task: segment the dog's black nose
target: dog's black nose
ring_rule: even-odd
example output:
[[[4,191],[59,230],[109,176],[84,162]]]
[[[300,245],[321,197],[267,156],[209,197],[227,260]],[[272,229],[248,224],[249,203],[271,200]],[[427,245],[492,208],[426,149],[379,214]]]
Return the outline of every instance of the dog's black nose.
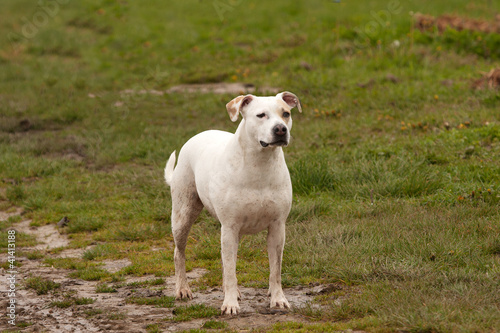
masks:
[[[286,135],[287,131],[287,127],[286,126],[282,124],[277,124],[273,129],[274,134],[277,136],[282,136]]]

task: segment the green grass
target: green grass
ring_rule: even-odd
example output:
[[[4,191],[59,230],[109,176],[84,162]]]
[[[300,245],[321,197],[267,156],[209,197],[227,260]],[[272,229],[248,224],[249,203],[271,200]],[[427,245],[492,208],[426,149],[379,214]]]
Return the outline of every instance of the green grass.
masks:
[[[180,306],[175,308],[172,312],[174,316],[172,319],[174,321],[189,321],[194,319],[203,318],[209,318],[214,317],[220,315],[220,310],[213,307],[202,304],[196,304],[188,306]]]
[[[111,320],[122,320],[126,318],[127,317],[126,313],[123,313],[120,312],[116,313],[112,313],[107,315],[107,318]]]
[[[127,283],[126,286],[133,287],[153,286],[157,286],[165,284],[165,280],[162,278],[155,278],[157,279],[148,280],[144,281],[132,282]]]
[[[73,278],[79,278],[83,280],[90,281],[98,281],[111,275],[109,272],[100,268],[92,266],[90,266],[90,267],[70,273],[69,276]]]
[[[96,300],[91,298],[81,297],[82,298],[71,296],[75,293],[70,293],[66,295],[64,299],[59,301],[54,301],[49,304],[53,307],[64,308],[68,308],[74,305],[84,305],[93,304]]]
[[[131,276],[154,275],[161,279],[174,274],[172,237],[170,230],[170,193],[161,175],[168,156],[193,135],[206,129],[236,130],[223,106],[235,96],[228,94],[122,94],[125,89],[165,90],[180,83],[243,82],[255,84],[258,95],[266,85],[297,93],[303,105],[303,113],[294,112],[293,140],[285,152],[294,188],[293,206],[288,222],[283,267],[283,285],[290,286],[319,282],[344,284],[349,291],[340,305],[322,298],[323,310],[305,307],[299,311],[324,322],[315,325],[279,324],[272,331],[329,331],[353,329],[372,331],[493,331],[500,326],[500,247],[498,242],[500,214],[500,90],[472,88],[474,81],[499,64],[499,35],[463,31],[423,32],[412,28],[412,12],[436,15],[451,13],[492,21],[500,7],[495,1],[399,1],[393,9],[388,1],[353,2],[315,1],[248,3],[234,1],[222,11],[211,2],[117,2],[96,0],[60,5],[60,12],[26,38],[24,25],[41,9],[27,0],[5,0],[0,15],[0,191],[0,210],[12,211],[18,205],[35,226],[58,222],[65,215],[71,222],[60,230],[68,235],[73,248],[96,244],[77,259],[43,259],[45,264],[67,270],[71,277],[101,281],[101,292],[113,290],[107,283]],[[198,289],[221,285],[220,248],[220,224],[204,212],[191,231],[187,252],[187,269],[202,267],[209,271],[195,284]],[[238,257],[238,282],[247,287],[266,287],[269,274],[264,235],[242,237]],[[128,258],[133,264],[112,275],[100,266],[100,261]],[[16,247],[35,245],[34,237],[17,232]],[[0,231],[9,230],[20,218],[0,222]],[[54,286],[43,287],[42,281],[30,280],[35,290],[50,291]],[[7,247],[7,232],[0,232],[0,247]],[[28,254],[33,259],[42,259],[40,255]]]
[[[51,291],[60,288],[60,284],[44,278],[36,276],[34,276],[26,279],[25,283],[25,287],[31,289],[33,289],[38,295],[42,295],[47,294]]]
[[[98,315],[103,313],[103,310],[101,309],[87,309],[89,310],[84,310],[85,315],[89,316],[90,317]]]
[[[59,301],[54,301],[49,304],[53,307],[61,308],[62,309],[71,307],[74,303],[71,299],[65,299],[67,300]]]
[[[81,298],[75,298],[74,301],[76,305],[83,305],[92,304],[96,301],[94,299],[90,298],[83,297]]]
[[[41,259],[45,257],[45,253],[37,251],[32,251],[28,252],[22,253],[27,259],[32,260],[36,260]]]
[[[206,321],[202,326],[203,329],[219,329],[219,330],[228,328],[229,327],[228,323],[223,321],[209,320],[210,321]]]
[[[150,324],[146,326],[146,329],[148,333],[157,333],[161,332],[161,329],[159,325],[157,324]]]
[[[113,277],[113,275],[104,269],[99,267],[100,263],[95,263],[91,260],[87,260],[71,258],[45,258],[44,263],[52,267],[72,270],[68,275],[73,278],[79,278],[88,281],[97,281],[102,280]],[[83,258],[84,257],[87,252],[84,252]]]
[[[116,288],[105,283],[101,283],[96,286],[96,293],[113,293],[117,292],[117,290]]]

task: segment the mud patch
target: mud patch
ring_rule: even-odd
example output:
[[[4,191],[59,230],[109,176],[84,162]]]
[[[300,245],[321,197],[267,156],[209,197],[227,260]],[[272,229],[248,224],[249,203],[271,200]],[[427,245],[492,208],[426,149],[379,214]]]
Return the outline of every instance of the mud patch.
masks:
[[[257,88],[253,84],[239,83],[210,83],[206,84],[184,84],[172,87],[166,91],[169,93],[203,93],[226,94],[232,94],[236,95],[245,94],[255,93],[257,90],[262,93],[275,94],[279,93],[281,90],[275,87],[269,87],[265,86]]]
[[[490,72],[486,73],[482,73],[483,77],[477,80],[474,80],[472,87],[475,89],[481,89],[485,88],[494,89],[499,89],[500,87],[500,68],[495,69],[490,70]]]
[[[133,89],[128,89],[121,91],[121,95],[152,95],[161,96],[166,94],[179,93],[198,93],[205,94],[209,93],[218,94],[230,94],[237,95],[253,93],[257,91],[264,94],[278,94],[282,89],[275,87],[270,87],[266,86],[258,87],[249,83],[227,83],[221,82],[219,83],[207,83],[185,84],[174,86],[164,91],[150,89],[150,90],[143,89],[139,90]],[[114,105],[118,107],[124,105],[119,101]],[[89,93],[89,97],[95,98],[95,95]]]
[[[41,250],[52,249],[62,247],[66,247],[69,243],[67,237],[61,235],[55,226],[50,224],[39,227],[30,227],[32,220],[25,220],[15,225],[14,229],[20,232],[35,236],[37,240],[40,244],[30,249],[33,250]]]
[[[152,305],[139,305],[129,300],[135,298],[151,299],[174,295],[175,287],[175,276],[160,278],[150,275],[137,277],[125,276],[113,281],[87,281],[70,277],[71,270],[58,269],[47,265],[40,259],[29,259],[23,256],[26,250],[39,251],[67,246],[69,242],[65,235],[61,235],[54,225],[31,227],[29,219],[14,225],[17,231],[34,235],[40,244],[34,247],[17,249],[17,260],[20,265],[17,269],[17,288],[16,292],[17,310],[16,323],[24,323],[27,327],[16,327],[21,332],[146,332],[149,325],[155,325],[163,332],[174,332],[184,330],[199,329],[209,320],[225,321],[231,329],[244,330],[267,327],[275,323],[288,321],[307,322],[307,318],[291,310],[270,309],[267,289],[241,287],[242,298],[240,302],[241,314],[237,316],[217,316],[210,318],[196,319],[180,322],[175,321],[173,311],[176,307],[200,304],[217,309],[221,307],[224,296],[221,288],[211,288],[202,290],[193,288],[194,299],[186,301],[175,301],[172,307],[159,307]],[[330,291],[329,286],[287,287],[284,291],[291,306],[296,309],[310,305],[316,296]],[[38,277],[55,282],[58,286],[46,294],[39,295],[35,290],[26,287],[26,280],[32,277]],[[119,260],[104,260],[101,268],[115,274],[132,263],[127,258]],[[65,249],[56,253],[47,255],[53,258],[81,258],[85,249]],[[207,272],[205,269],[197,268],[187,273],[191,286]],[[8,301],[6,293],[2,292],[0,296],[0,307],[6,307]],[[7,281],[8,273],[4,268],[0,268],[0,281]],[[0,253],[0,262],[7,261],[7,253]],[[3,219],[22,212],[19,210],[14,213],[0,215]],[[7,327],[3,321],[0,327]],[[108,288],[103,292],[103,284]]]
[[[447,14],[436,17],[419,13],[415,13],[415,26],[422,31],[431,31],[436,28],[441,33],[450,28],[459,31],[466,30],[487,33],[500,33],[500,16],[497,16],[494,21],[489,21],[474,19]]]
[[[0,221],[5,221],[9,219],[10,217],[20,215],[22,211],[22,209],[18,209],[20,208],[16,209],[11,212],[6,212],[0,211]],[[4,192],[3,190],[2,192]]]

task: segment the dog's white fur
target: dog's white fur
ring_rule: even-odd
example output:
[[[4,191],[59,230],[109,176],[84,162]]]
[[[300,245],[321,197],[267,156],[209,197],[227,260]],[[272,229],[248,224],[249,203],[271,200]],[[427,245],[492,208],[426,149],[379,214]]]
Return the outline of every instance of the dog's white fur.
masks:
[[[222,228],[221,239],[223,270],[223,288],[225,296],[221,310],[223,314],[237,314],[240,308],[238,302],[241,295],[237,287],[236,264],[238,245],[241,235],[255,233],[268,229],[267,242],[270,268],[269,291],[271,307],[289,308],[289,304],[285,297],[281,285],[281,272],[282,256],[285,239],[285,222],[290,210],[292,201],[292,185],[281,147],[288,145],[292,123],[290,111],[293,107],[301,108],[298,98],[293,93],[283,92],[271,97],[239,96],[229,102],[226,107],[232,121],[237,121],[240,112],[243,118],[234,134],[226,132],[213,130],[203,132],[191,138],[180,150],[177,166],[174,171],[175,159],[175,150],[171,155],[165,167],[165,180],[171,188],[172,200],[172,228],[175,244],[176,298],[193,298],[187,282],[185,267],[185,248],[191,226],[204,207],[220,221]]]

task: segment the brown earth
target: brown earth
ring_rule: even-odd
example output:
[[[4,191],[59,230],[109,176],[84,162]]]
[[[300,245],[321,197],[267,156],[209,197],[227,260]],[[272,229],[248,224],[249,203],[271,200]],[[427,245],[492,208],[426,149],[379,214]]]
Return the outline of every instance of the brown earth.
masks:
[[[500,15],[497,15],[494,21],[490,21],[468,18],[449,14],[445,14],[438,17],[419,13],[415,13],[415,26],[422,31],[432,31],[435,27],[441,33],[447,29],[451,28],[459,31],[466,30],[488,33],[500,33]]]
[[[486,73],[481,73],[483,76],[479,79],[473,81],[472,86],[475,89],[481,89],[485,88],[496,89],[500,88],[500,68],[496,68],[498,69],[491,69],[490,72]]]

